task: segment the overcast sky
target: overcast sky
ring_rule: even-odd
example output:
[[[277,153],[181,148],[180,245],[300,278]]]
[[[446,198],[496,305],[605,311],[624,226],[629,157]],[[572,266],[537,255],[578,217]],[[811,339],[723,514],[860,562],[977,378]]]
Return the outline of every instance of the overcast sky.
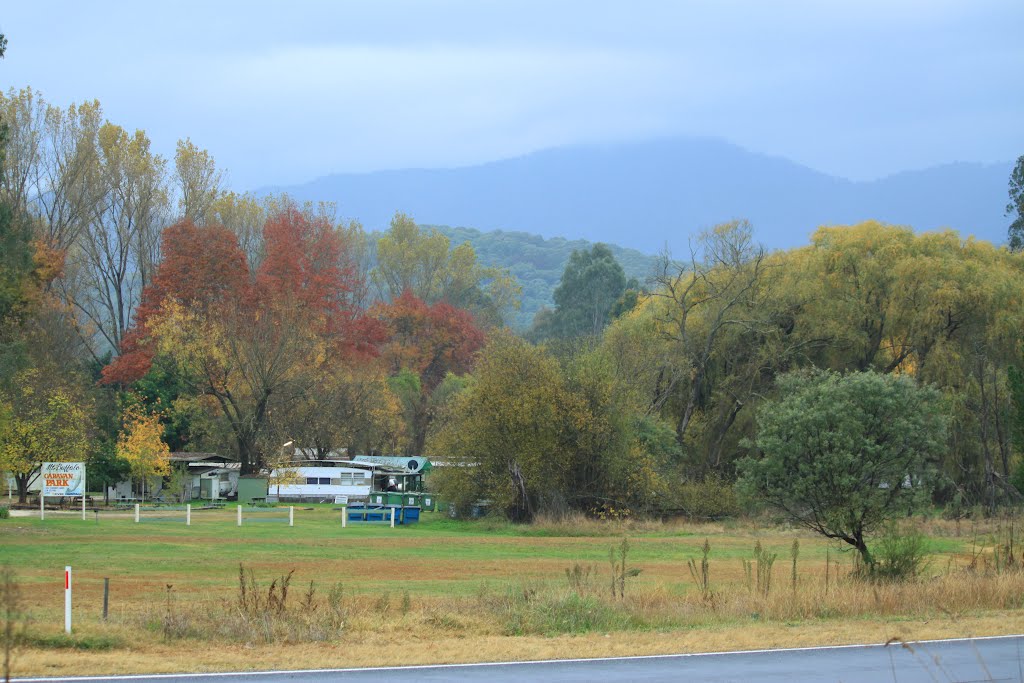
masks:
[[[428,0],[355,2],[45,2],[7,2],[0,12],[0,29],[10,41],[0,72],[2,89],[31,85],[53,104],[99,98],[109,119],[128,128],[145,128],[160,153],[172,156],[176,139],[187,136],[212,153],[236,189],[299,182],[332,172],[467,165],[559,145],[712,134],[756,151],[783,156],[833,174],[860,180],[950,161],[1006,162],[1024,153],[1024,3],[1020,0],[859,0],[656,2]]]

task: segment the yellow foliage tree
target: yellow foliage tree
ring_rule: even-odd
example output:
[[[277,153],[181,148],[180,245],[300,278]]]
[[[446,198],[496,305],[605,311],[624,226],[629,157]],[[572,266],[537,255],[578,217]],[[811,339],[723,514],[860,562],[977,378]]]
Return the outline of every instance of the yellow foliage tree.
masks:
[[[117,455],[129,463],[132,477],[142,482],[142,498],[145,499],[146,482],[149,477],[168,475],[170,452],[162,437],[163,428],[158,415],[145,414],[138,406],[132,406],[125,410],[123,417],[123,425],[118,439]]]
[[[43,462],[85,461],[88,455],[88,417],[84,409],[67,388],[49,386],[51,376],[31,367],[15,376],[15,388],[9,396],[0,396],[0,412],[4,416],[0,425],[0,470],[13,477],[17,486],[19,502],[26,503],[29,484]]]

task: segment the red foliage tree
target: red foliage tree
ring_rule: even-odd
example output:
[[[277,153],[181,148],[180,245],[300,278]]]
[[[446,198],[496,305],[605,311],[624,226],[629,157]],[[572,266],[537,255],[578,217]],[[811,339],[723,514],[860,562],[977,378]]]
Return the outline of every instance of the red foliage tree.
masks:
[[[449,373],[462,374],[470,372],[476,354],[485,342],[484,332],[477,326],[471,313],[442,301],[430,306],[407,290],[392,302],[375,306],[374,315],[387,326],[388,340],[382,350],[382,356],[392,375],[408,369],[419,378],[419,394],[415,399],[410,418],[410,453],[416,455],[422,454],[431,420],[430,403],[431,395]]]
[[[245,255],[242,251],[235,235],[229,230],[217,224],[199,228],[189,219],[167,227],[162,234],[162,260],[150,285],[144,290],[136,313],[134,327],[126,334],[119,356],[102,371],[102,382],[129,384],[143,377],[150,369],[154,355],[154,346],[150,338],[149,323],[163,312],[170,301],[208,315],[219,308],[237,310],[250,308],[254,302],[254,294]]]
[[[309,391],[330,365],[374,354],[384,326],[363,314],[351,299],[359,284],[354,270],[345,266],[344,242],[328,222],[310,220],[300,212],[289,208],[267,221],[264,230],[266,255],[256,274],[251,274],[234,234],[218,226],[199,228],[185,221],[164,232],[164,257],[151,286],[144,291],[134,327],[121,356],[104,371],[104,382],[129,382],[142,377],[151,365],[160,334],[167,343],[159,346],[181,366],[183,378],[198,392],[214,397],[231,427],[244,474],[259,470],[265,460],[263,443],[273,404],[282,407]],[[176,311],[186,311],[179,319],[193,329],[181,330],[179,325],[155,324]]]

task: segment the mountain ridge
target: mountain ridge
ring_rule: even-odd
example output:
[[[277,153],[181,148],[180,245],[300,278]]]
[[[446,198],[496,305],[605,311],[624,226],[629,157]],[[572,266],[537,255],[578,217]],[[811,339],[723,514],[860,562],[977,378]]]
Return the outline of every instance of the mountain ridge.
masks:
[[[753,152],[716,138],[671,138],[629,143],[612,143],[551,148],[508,159],[449,169],[415,169],[336,174],[321,177],[302,184],[261,189],[256,192],[284,191],[299,200],[334,201],[344,217],[357,219],[369,229],[384,229],[395,211],[403,211],[422,224],[471,226],[482,231],[501,230],[616,244],[652,254],[664,249],[684,252],[689,238],[707,227],[736,218],[750,219],[758,239],[771,249],[804,245],[817,226],[855,223],[867,219],[912,226],[920,232],[948,227],[998,243],[1005,241],[1006,220],[1002,217],[1011,163],[954,162],[899,172],[879,179],[854,181],[826,174],[782,157]]]

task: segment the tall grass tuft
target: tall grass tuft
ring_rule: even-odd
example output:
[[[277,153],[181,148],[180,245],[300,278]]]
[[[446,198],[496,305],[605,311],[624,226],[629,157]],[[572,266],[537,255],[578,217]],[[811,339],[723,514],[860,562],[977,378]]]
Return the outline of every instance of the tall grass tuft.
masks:
[[[627,556],[630,548],[628,538],[624,537],[618,546],[612,546],[609,550],[609,559],[611,566],[611,594],[613,599],[617,597],[622,600],[625,596],[626,578],[636,577],[641,573],[641,569],[627,567]]]
[[[758,539],[755,543],[751,560],[741,559],[747,586],[748,592],[766,597],[770,594],[772,570],[778,554],[766,551]]]
[[[702,556],[699,569],[695,559],[691,558],[687,561],[691,576],[697,584],[703,598],[708,601],[710,594],[709,569],[709,555],[711,547],[708,539],[706,538],[701,548]]]

